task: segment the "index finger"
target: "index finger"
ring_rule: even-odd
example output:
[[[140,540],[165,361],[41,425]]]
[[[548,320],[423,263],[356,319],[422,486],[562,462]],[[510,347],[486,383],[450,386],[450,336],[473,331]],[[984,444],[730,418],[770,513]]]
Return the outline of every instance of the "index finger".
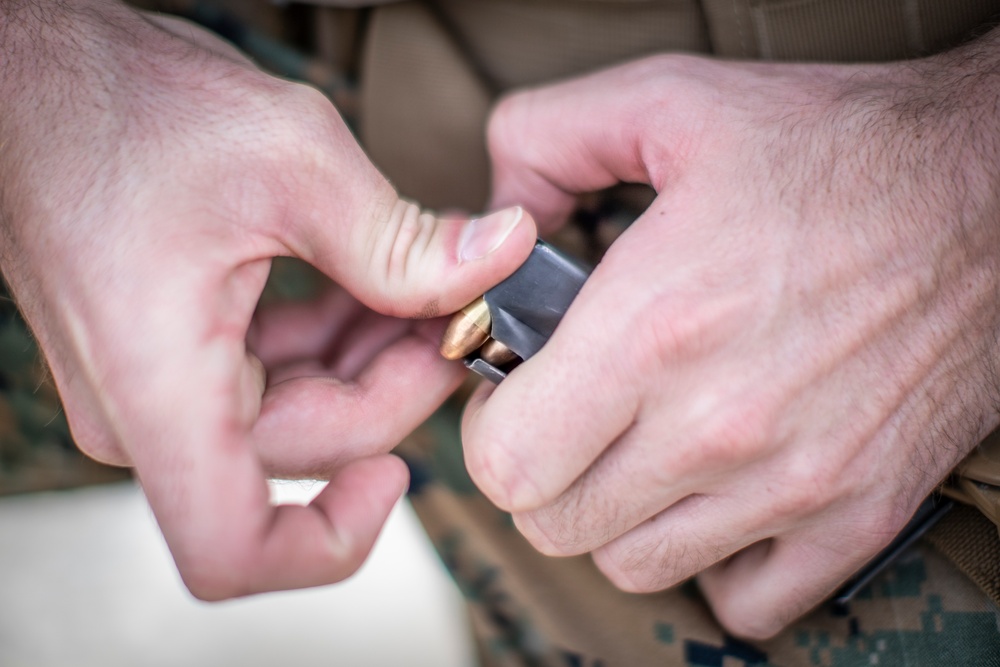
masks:
[[[467,467],[479,487],[499,507],[516,512],[538,509],[556,498],[615,440],[632,424],[640,404],[639,389],[628,364],[624,364],[610,344],[628,340],[627,317],[609,318],[607,299],[614,291],[603,284],[604,275],[600,267],[584,287],[549,341],[537,354],[514,370],[495,390],[478,392],[469,402],[463,422],[463,439]]]

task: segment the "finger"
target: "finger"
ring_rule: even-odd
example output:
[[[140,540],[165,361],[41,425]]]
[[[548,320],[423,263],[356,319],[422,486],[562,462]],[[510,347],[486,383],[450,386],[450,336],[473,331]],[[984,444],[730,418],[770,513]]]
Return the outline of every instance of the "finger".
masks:
[[[594,499],[595,513],[605,512],[611,527],[604,538],[596,524],[584,543],[575,545],[574,553],[597,543],[594,558],[601,570],[625,591],[652,592],[672,586],[738,551],[772,536],[789,534],[822,522],[822,517],[838,510],[831,498],[840,496],[832,490],[824,490],[811,475],[798,482],[792,472],[777,475],[781,483],[761,485],[760,480],[788,463],[760,451],[745,457],[740,449],[734,457],[732,443],[725,443],[720,431],[710,427],[706,431],[696,430],[696,437],[681,432],[681,437],[662,446],[663,451],[638,452],[631,457],[609,460],[604,467],[613,484],[603,479],[584,481],[579,486],[602,493]],[[579,531],[573,524],[591,508],[584,507],[567,516],[551,517],[543,511],[515,517],[518,527],[534,541],[536,532],[568,543]],[[614,526],[621,525],[621,515],[630,516],[634,525],[612,540]],[[647,499],[636,504],[619,499],[631,495]],[[566,507],[591,496],[569,496]],[[563,536],[557,530],[570,531],[570,537]],[[667,508],[650,516],[649,510]]]
[[[314,357],[293,360],[279,365],[272,365],[267,376],[269,387],[274,387],[287,381],[302,377],[319,377],[335,379],[345,383],[352,380],[383,350],[396,341],[413,332],[413,321],[386,317],[364,309],[353,323],[338,332],[338,337],[316,353]]]
[[[352,380],[386,348],[407,335],[415,335],[428,341],[439,341],[448,322],[444,318],[416,321],[385,317],[370,311],[364,311],[357,322],[340,335],[351,340],[336,340],[324,350],[316,352],[316,356],[292,361],[279,365],[272,365],[266,375],[266,387],[272,387],[296,378],[329,378],[347,382]]]
[[[488,141],[493,169],[493,189],[491,206],[496,207],[517,203],[529,210],[543,227],[562,219],[573,209],[576,193],[596,191],[621,181],[654,184],[655,175],[649,173],[643,158],[649,143],[646,130],[651,100],[637,97],[634,90],[656,90],[651,86],[625,86],[621,80],[625,76],[634,77],[643,75],[633,66],[599,73],[559,84],[518,93],[505,98],[495,108],[488,122]]]
[[[478,393],[467,407],[463,421],[463,440],[468,470],[479,487],[497,506],[518,513],[546,506],[565,491],[593,463],[595,459],[631,425],[639,407],[641,387],[630,365],[614,350],[608,350],[609,342],[628,340],[628,332],[621,328],[624,319],[606,318],[605,297],[588,282],[546,346],[539,353],[513,371],[486,399],[486,393]]]
[[[663,590],[679,583],[736,552],[773,534],[767,520],[762,519],[758,508],[750,506],[735,496],[692,494],[593,552],[594,563],[613,583],[624,591],[648,593]]]
[[[281,303],[257,309],[246,339],[248,347],[265,365],[268,370],[297,361],[322,357],[333,341],[366,309],[346,291],[336,287],[330,289],[319,298],[308,302]]]
[[[735,517],[744,532],[751,529],[757,516],[770,517],[772,527],[778,525],[777,519],[795,511],[804,511],[822,499],[815,486],[786,483],[779,491],[762,492],[745,484],[733,485],[733,472],[739,472],[737,479],[756,479],[769,472],[762,467],[773,464],[771,441],[765,429],[747,411],[735,412],[709,407],[704,395],[686,390],[673,391],[661,386],[666,393],[660,400],[646,399],[632,426],[602,452],[592,465],[550,504],[515,516],[521,531],[543,553],[566,556],[593,551],[664,511],[675,503],[695,493],[730,496],[739,488],[745,496],[769,505],[765,508],[741,501],[725,517]],[[684,371],[678,368],[670,374],[684,388]],[[691,525],[692,536],[704,532],[696,520]]]
[[[312,302],[281,303],[257,310],[247,337],[248,348],[264,362],[268,370],[268,380],[272,385],[300,375],[315,376],[330,376],[349,381],[376,356],[378,352],[416,327],[424,327],[409,320],[387,317],[370,311],[344,290],[336,287],[328,290],[324,296]],[[432,339],[440,339],[443,323],[433,324],[427,334]]]
[[[152,408],[141,401],[132,406],[134,419],[122,424],[126,439],[137,444],[132,452],[140,480],[184,580],[195,596],[205,599],[220,599],[293,586],[316,585],[337,581],[355,570],[405,483],[405,473],[396,462],[382,462],[343,471],[343,481],[310,508],[271,508],[264,469],[252,445],[250,430],[259,403],[261,376],[251,361],[220,363],[219,355],[228,356],[223,350],[210,350],[206,357],[191,352],[192,366],[182,369],[184,378],[161,382],[156,377],[147,389],[157,398]],[[326,446],[335,450],[350,434],[329,431]],[[271,444],[276,449],[295,443],[278,441]]]
[[[262,362],[253,353],[246,351],[246,358],[239,381],[239,396],[238,403],[243,409],[236,412],[240,421],[244,423],[251,423],[258,417],[261,403],[261,398],[267,386],[267,372]]]
[[[355,569],[405,482],[405,472],[392,460],[344,473],[347,492],[332,491],[309,509],[276,509],[270,505],[265,471],[253,445],[253,426],[261,410],[262,368],[245,349],[245,331],[267,272],[264,264],[241,268],[239,275],[197,276],[182,285],[190,290],[189,303],[226,303],[230,310],[210,309],[213,316],[202,320],[153,306],[176,298],[177,285],[158,285],[148,291],[150,313],[169,312],[170,316],[137,319],[133,339],[143,345],[123,345],[113,358],[114,395],[108,403],[123,442],[129,443],[137,473],[184,580],[196,597],[218,599],[295,585],[316,585],[336,581]],[[172,350],[175,356],[168,363],[149,351]],[[332,433],[326,446],[338,448],[341,434]],[[355,489],[367,482],[374,487],[365,494]],[[356,505],[343,498],[352,494],[359,496]]]
[[[253,434],[253,441],[268,472],[271,476],[323,478],[349,460],[388,451],[397,444],[418,424],[428,417],[461,382],[464,375],[463,368],[442,360],[433,342],[419,335],[408,335],[381,351],[354,382],[344,382],[331,377],[301,377],[270,387],[265,395]]]
[[[892,535],[876,531],[858,536],[832,529],[828,521],[815,521],[803,529],[753,545],[700,574],[698,578],[699,585],[721,624],[735,635],[757,640],[769,638],[817,605],[860,568],[874,553],[891,539]]]
[[[672,455],[686,447],[684,433],[663,434],[660,423],[637,422],[611,445],[556,499],[543,507],[514,515],[515,524],[533,546],[544,554],[556,556],[570,556],[590,552],[614,540],[693,493],[704,488],[704,470],[692,471],[690,463]]]
[[[353,321],[351,326],[339,335],[324,354],[323,359],[337,378],[345,380],[352,380],[384,349],[407,334],[412,330],[412,321],[387,317],[371,311],[366,311]]]
[[[440,219],[427,212],[421,212],[414,204],[399,200],[382,219],[366,228],[357,227],[354,231],[354,261],[338,263],[334,277],[374,310],[389,315],[415,317],[432,317],[457,311],[512,273],[523,263],[532,249],[536,236],[534,221],[519,206],[469,220]]]
[[[261,562],[256,571],[264,574],[259,580],[248,581],[249,593],[307,587],[319,581],[340,581],[356,571],[364,561],[389,514],[406,489],[408,474],[405,464],[394,456],[378,456],[352,462],[343,467],[318,496],[307,507],[283,506],[276,508],[274,525],[261,551]],[[292,546],[301,535],[321,536],[325,543],[317,549],[295,550]]]

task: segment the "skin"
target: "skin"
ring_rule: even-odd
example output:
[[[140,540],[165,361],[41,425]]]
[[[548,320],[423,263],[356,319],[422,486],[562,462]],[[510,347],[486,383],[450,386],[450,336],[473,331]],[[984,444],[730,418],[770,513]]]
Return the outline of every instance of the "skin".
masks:
[[[577,195],[622,181],[649,183],[659,194],[649,209],[610,249],[544,349],[495,388],[483,386],[467,407],[463,427],[467,466],[490,500],[512,513],[519,530],[542,552],[560,557],[591,552],[598,567],[625,592],[662,590],[694,575],[722,625],[735,635],[767,639],[814,606],[892,539],[925,496],[998,422],[996,343],[1000,321],[997,99],[1000,37],[993,33],[959,50],[924,60],[884,65],[849,66],[730,63],[680,55],[654,57],[567,82],[512,94],[498,105],[489,127],[496,205],[519,201],[548,229],[561,223]]]
[[[407,482],[406,466],[387,452],[459,384],[463,372],[438,357],[436,346],[443,323],[400,319],[455,311],[514,270],[531,251],[534,223],[517,210],[475,222],[436,218],[400,198],[367,159],[330,103],[314,90],[265,75],[227,45],[186,23],[144,16],[107,0],[59,2],[1,0],[0,5],[0,100],[0,265],[52,369],[76,443],[102,462],[134,466],[183,578],[196,597],[212,599],[337,581],[357,569]],[[338,284],[317,303],[255,311],[272,259],[280,255],[296,256],[316,266]],[[272,475],[330,478],[330,485],[308,507],[271,507],[265,478]]]

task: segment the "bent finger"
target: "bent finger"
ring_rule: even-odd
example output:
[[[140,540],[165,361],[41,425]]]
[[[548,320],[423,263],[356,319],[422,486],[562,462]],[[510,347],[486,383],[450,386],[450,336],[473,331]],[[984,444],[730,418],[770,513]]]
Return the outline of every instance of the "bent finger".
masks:
[[[482,491],[499,507],[519,513],[544,507],[563,493],[633,422],[640,405],[640,387],[622,361],[623,351],[615,342],[625,340],[624,319],[608,318],[607,294],[615,291],[612,286],[599,287],[600,281],[587,283],[546,345],[536,355],[516,368],[491,394],[480,393],[467,407],[463,421],[463,443],[469,472]]]
[[[332,478],[324,490],[306,507],[290,505],[275,508],[273,525],[261,550],[259,566],[253,569],[256,576],[248,581],[248,593],[308,587],[320,582],[339,581],[354,573],[365,560],[389,514],[406,489],[408,472],[404,463],[394,456],[377,456],[348,463]],[[316,548],[301,550],[292,548],[300,535],[312,535],[317,541]]]
[[[564,82],[509,95],[494,108],[488,123],[488,143],[493,169],[493,189],[491,205],[495,207],[517,203],[532,211],[543,229],[564,218],[574,206],[575,194],[600,190],[618,182],[651,183],[651,178],[644,160],[647,115],[641,111],[650,105],[648,98],[634,99],[637,86],[622,86],[623,75],[635,76],[636,65],[631,65]]]
[[[305,302],[280,303],[258,308],[254,315],[247,337],[247,345],[269,370],[292,362],[321,357],[333,341],[366,309],[346,291],[338,287],[331,287],[319,298]]]
[[[461,382],[464,375],[462,368],[442,360],[433,343],[418,335],[409,335],[397,341],[379,353],[354,381],[346,382],[330,376],[297,377],[270,387],[264,397],[259,417],[253,431],[253,441],[269,475],[281,477],[312,477],[323,478],[346,461],[388,451],[431,414]]]
[[[593,557],[599,569],[618,587],[629,592],[654,592],[668,588],[696,574],[736,552],[764,538],[769,533],[753,527],[760,524],[751,508],[733,497],[692,494],[595,551]]]
[[[854,541],[838,531],[831,531],[827,522],[817,521],[804,529],[755,544],[699,574],[698,583],[721,624],[735,635],[752,639],[769,639],[821,602],[863,565],[877,549],[870,534]]]

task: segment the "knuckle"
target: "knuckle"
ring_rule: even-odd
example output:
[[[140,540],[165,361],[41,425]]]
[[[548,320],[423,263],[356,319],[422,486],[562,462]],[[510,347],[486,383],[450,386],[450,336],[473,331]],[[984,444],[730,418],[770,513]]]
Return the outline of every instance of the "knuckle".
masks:
[[[527,467],[502,443],[492,438],[479,438],[474,445],[466,444],[465,455],[467,470],[474,483],[493,503],[503,510],[513,512],[528,512],[544,505],[544,499],[534,485]]]
[[[846,546],[854,548],[852,555],[860,554],[869,555],[883,548],[899,534],[911,517],[912,512],[900,505],[894,503],[885,511],[877,512],[863,523],[865,529],[856,532],[853,545],[848,542]]]
[[[599,571],[618,589],[627,593],[639,593],[648,592],[635,582],[634,577],[635,572],[633,568],[623,563],[619,556],[612,547],[606,547],[593,553],[592,558]]]
[[[437,276],[428,275],[428,270],[436,267],[436,263],[426,261],[428,253],[434,250],[433,238],[438,229],[437,219],[431,214],[423,211],[415,203],[400,199],[388,212],[380,226],[373,230],[367,258],[372,280],[383,300],[385,314],[400,317],[412,317],[419,314],[420,309],[440,298],[434,287],[440,284]]]
[[[333,119],[339,119],[339,115],[329,98],[319,90],[306,84],[301,83],[287,82],[285,90],[284,99],[285,103],[295,110],[299,116],[320,126],[326,125]]]
[[[594,561],[598,568],[617,588],[628,593],[652,593],[665,589],[686,578],[676,567],[677,561],[663,558],[658,551],[656,543],[644,542],[625,547],[615,544],[608,545],[594,552]]]
[[[757,458],[768,451],[775,443],[774,419],[770,410],[751,398],[719,410],[717,418],[707,422],[708,427],[699,444],[706,459],[711,462],[721,464],[740,463]]]
[[[581,554],[590,550],[591,540],[586,528],[579,522],[568,518],[568,515],[556,509],[554,504],[540,510],[515,513],[514,522],[518,529],[534,548],[545,555],[556,557],[567,557]]]
[[[494,106],[490,113],[487,124],[487,140],[490,151],[495,155],[506,150],[509,139],[517,134],[514,130],[514,123],[519,114],[519,109],[521,102],[522,94],[515,93],[503,96]]]
[[[351,145],[347,128],[332,102],[320,91],[306,84],[280,81],[281,90],[276,95],[273,90],[263,89],[258,106],[264,107],[259,116],[260,130],[257,135],[250,135],[249,139],[264,141],[261,149],[272,160],[294,160],[297,170],[310,168],[319,174],[337,166],[345,149]]]
[[[539,517],[535,512],[522,512],[513,514],[514,524],[528,542],[538,551],[546,556],[561,557],[574,555],[571,550],[566,549],[567,540],[558,524]]]
[[[530,164],[534,162],[531,140],[532,125],[530,114],[534,93],[523,91],[504,96],[492,109],[487,124],[487,143],[490,154],[495,162],[526,161]]]
[[[902,504],[898,503],[893,503],[889,506],[889,510],[879,516],[875,521],[871,532],[888,542],[893,537],[899,533],[914,514],[913,508],[909,508]]]
[[[720,624],[735,636],[748,640],[761,641],[772,638],[783,629],[785,622],[781,617],[773,613],[769,613],[765,610],[750,608],[727,601],[715,601],[712,605],[715,614]]]
[[[203,548],[175,554],[175,561],[182,580],[192,595],[197,599],[208,602],[225,600],[245,595],[251,592],[249,567],[237,550],[223,544],[213,544],[210,549],[207,545]]]
[[[327,115],[333,107],[332,103],[326,95],[318,89],[308,84],[296,82],[285,82],[290,95],[294,96],[297,101],[307,109],[320,110]]]
[[[211,572],[196,571],[198,572],[179,570],[183,582],[193,597],[204,602],[216,602],[234,598],[246,594],[243,589],[230,580],[222,581]]]
[[[770,522],[793,523],[802,517],[811,515],[824,506],[826,494],[822,484],[811,483],[807,478],[796,479],[787,476],[772,493],[770,512]]]
[[[631,317],[636,327],[635,335],[639,344],[637,348],[645,353],[641,360],[645,367],[655,369],[659,372],[673,371],[680,359],[692,359],[702,355],[708,350],[713,336],[714,317],[696,304],[689,303],[682,297],[667,297],[659,296],[642,305],[640,311]]]
[[[670,302],[661,299],[648,306],[648,315],[642,319],[642,327],[639,333],[643,349],[647,350],[649,357],[648,361],[655,364],[655,368],[671,368],[686,351],[693,351],[697,346],[701,324],[696,310],[678,303]]]
[[[673,465],[684,471],[710,470],[722,470],[744,465],[763,456],[777,444],[773,419],[767,409],[752,400],[738,405],[721,405],[722,398],[704,394],[699,400],[699,412],[704,414],[696,431],[689,436],[684,446],[676,449],[673,455],[676,459]]]
[[[411,203],[405,203],[401,208],[404,213],[392,221],[393,233],[388,235],[390,243],[386,250],[387,260],[387,268],[386,277],[391,293],[401,293],[404,287],[411,285],[414,271],[422,268],[419,255],[421,250],[426,250],[429,244],[427,239],[434,234],[435,221],[432,215],[420,211],[419,207]],[[418,280],[414,285],[423,281]]]
[[[778,481],[768,489],[771,493],[771,514],[778,520],[793,522],[797,519],[818,513],[833,504],[841,497],[845,483],[830,462],[810,451],[808,454],[797,457],[797,461],[781,475]]]

